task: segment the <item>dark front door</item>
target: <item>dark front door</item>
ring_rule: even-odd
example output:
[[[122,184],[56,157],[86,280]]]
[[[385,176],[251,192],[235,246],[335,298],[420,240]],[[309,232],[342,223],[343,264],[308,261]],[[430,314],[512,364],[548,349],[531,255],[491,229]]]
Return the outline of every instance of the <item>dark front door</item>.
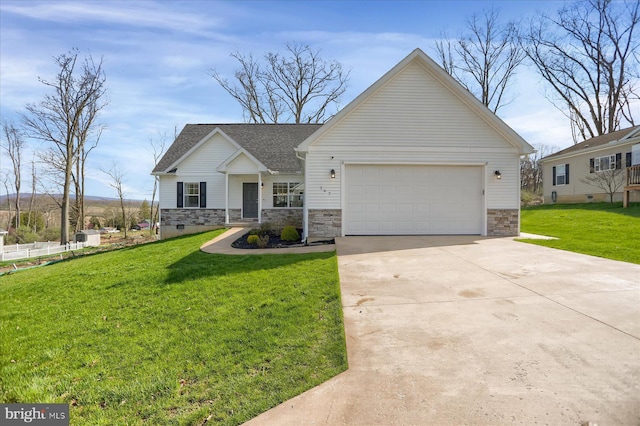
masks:
[[[243,218],[258,218],[258,183],[243,183]]]

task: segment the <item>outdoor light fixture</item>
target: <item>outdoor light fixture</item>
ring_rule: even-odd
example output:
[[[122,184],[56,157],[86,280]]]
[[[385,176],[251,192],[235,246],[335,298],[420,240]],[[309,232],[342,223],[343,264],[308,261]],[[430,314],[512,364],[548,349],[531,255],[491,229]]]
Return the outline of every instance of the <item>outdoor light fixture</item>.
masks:
[[[494,173],[494,174],[498,180],[500,180],[502,176],[500,171],[498,170],[497,169]]]
[[[330,176],[332,179],[336,177],[335,170],[333,169],[331,169],[330,174]]]

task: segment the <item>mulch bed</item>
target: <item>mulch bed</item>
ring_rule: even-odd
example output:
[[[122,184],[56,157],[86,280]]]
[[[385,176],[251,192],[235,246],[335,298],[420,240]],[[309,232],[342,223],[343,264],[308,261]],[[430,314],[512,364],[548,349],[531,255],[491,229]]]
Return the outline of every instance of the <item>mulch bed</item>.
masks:
[[[286,241],[281,239],[279,234],[274,232],[268,232],[269,240],[267,246],[263,248],[274,248],[297,247],[306,246],[301,240],[293,241]],[[261,248],[256,245],[252,245],[247,242],[247,239],[250,233],[246,233],[232,243],[231,247],[239,249],[256,249]],[[334,244],[334,240],[332,238],[332,240],[318,241],[308,245],[330,244]],[[298,233],[302,235],[302,229],[298,229]]]

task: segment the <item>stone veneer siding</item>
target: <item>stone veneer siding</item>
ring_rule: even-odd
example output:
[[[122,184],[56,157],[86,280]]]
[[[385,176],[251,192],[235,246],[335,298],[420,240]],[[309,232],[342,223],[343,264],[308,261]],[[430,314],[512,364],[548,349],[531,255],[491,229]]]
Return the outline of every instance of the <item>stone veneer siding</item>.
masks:
[[[308,238],[332,238],[341,236],[342,230],[342,214],[341,209],[325,209],[311,210],[308,211]]]
[[[191,226],[204,225],[208,226],[213,225],[225,225],[225,209],[161,209],[161,225],[166,225],[170,226],[179,225]]]
[[[238,222],[242,220],[242,215],[241,217],[242,212],[241,209],[229,209],[229,221],[232,222]]]
[[[519,232],[519,209],[487,209],[487,236],[517,236]]]
[[[274,208],[272,209],[263,209],[261,213],[261,219],[262,223],[268,223],[275,228],[280,228],[289,225],[295,226],[297,228],[302,228],[303,224],[303,208]]]

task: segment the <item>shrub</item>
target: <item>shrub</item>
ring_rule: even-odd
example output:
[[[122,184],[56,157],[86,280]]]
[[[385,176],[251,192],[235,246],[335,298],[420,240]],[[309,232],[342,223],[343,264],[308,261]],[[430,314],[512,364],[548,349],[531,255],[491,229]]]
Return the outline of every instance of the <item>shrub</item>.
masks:
[[[259,248],[266,248],[268,244],[269,240],[269,235],[264,235],[260,237],[259,238],[257,244]]]
[[[260,227],[259,230],[259,235],[263,236],[268,235],[269,235],[272,230],[272,226],[271,223],[267,222],[263,222]]]
[[[40,232],[39,234],[41,238],[42,241],[59,241],[60,239],[60,228],[47,228]]]
[[[31,243],[39,241],[39,235],[30,228],[25,226],[21,226],[16,232],[16,239],[19,243],[24,244]]]
[[[294,226],[285,226],[282,231],[281,234],[281,239],[285,241],[297,241],[301,238],[298,232]]]
[[[249,235],[252,236],[256,236],[260,235],[260,231],[261,232],[259,228],[252,228],[251,230],[250,228]]]
[[[247,237],[247,243],[251,245],[258,245],[260,240],[260,238],[258,235],[252,234]]]

